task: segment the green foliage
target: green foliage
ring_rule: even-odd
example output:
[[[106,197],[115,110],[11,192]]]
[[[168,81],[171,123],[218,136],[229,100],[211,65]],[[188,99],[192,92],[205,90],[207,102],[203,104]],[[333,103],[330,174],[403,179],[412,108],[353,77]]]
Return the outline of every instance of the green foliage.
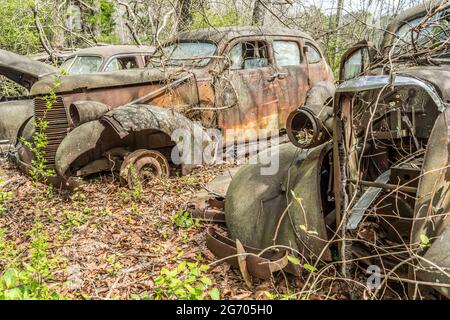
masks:
[[[172,300],[176,299],[185,300],[203,300],[208,297],[212,299],[220,299],[220,293],[218,289],[213,287],[213,281],[203,274],[210,268],[206,265],[199,265],[198,263],[190,262],[181,262],[177,267],[171,270],[166,268],[162,268],[158,277],[154,279],[155,287],[155,300]]]
[[[182,210],[181,210],[171,215],[170,219],[173,225],[180,228],[187,229],[191,228],[193,226],[198,224],[198,220],[192,218],[190,212]]]
[[[4,191],[0,188],[0,215],[8,211],[5,203],[12,198],[12,192],[8,192]],[[1,178],[0,177],[0,186],[3,182]]]
[[[6,230],[4,229],[0,229],[0,267],[2,267],[6,266],[6,267],[15,265],[15,258],[19,253],[19,252],[16,248],[15,244],[11,241],[8,241],[5,236]]]
[[[6,97],[21,96],[27,95],[27,90],[16,83],[2,76],[0,76],[0,97],[2,96]]]
[[[288,261],[295,265],[299,265],[300,264],[300,260],[297,257],[289,255],[287,257]]]
[[[130,164],[128,168],[129,172],[130,172],[132,181],[133,181],[132,186],[128,189],[122,190],[120,194],[122,198],[124,203],[129,203],[140,202],[143,200],[144,196],[144,190],[141,179],[138,175],[138,174],[134,165]]]
[[[130,294],[130,298],[133,300],[151,300],[151,296],[150,296],[147,294]]]
[[[297,257],[289,255],[288,254],[287,258],[289,262],[295,265],[299,265],[301,264],[300,260]],[[316,272],[317,270],[318,269],[314,266],[307,263],[304,263],[303,266],[304,269],[310,272]]]
[[[230,8],[223,13],[219,13],[212,10],[198,11],[194,11],[192,14],[192,22],[191,29],[214,27],[223,27],[236,26],[241,24],[241,17],[236,8]]]
[[[0,0],[0,48],[23,54],[28,54],[37,52],[40,48],[40,43],[38,34],[34,22],[34,18],[29,6],[34,5],[34,1],[30,0]]]
[[[120,256],[120,254],[112,254],[107,257],[107,260],[109,264],[109,267],[107,268],[107,272],[112,275],[116,275],[121,268],[123,267],[121,263],[118,260],[118,256]]]
[[[287,293],[271,293],[267,291],[264,291],[264,293],[267,299],[270,300],[296,300],[298,299],[296,295],[297,294]],[[302,300],[304,299],[299,299]]]
[[[64,223],[60,225],[60,236],[65,239],[69,238],[73,233],[76,229],[87,223],[89,217],[92,213],[93,209],[87,206],[86,195],[80,191],[77,187],[71,197],[72,203],[70,210],[64,210],[62,213],[65,219]]]
[[[101,27],[102,33],[103,34],[108,35],[112,33],[115,26],[115,19],[113,19],[113,16],[115,12],[115,5],[113,1],[105,0],[100,0],[101,14],[100,12],[99,18],[99,22]]]
[[[89,26],[92,30],[99,29],[100,33],[96,36],[97,40],[112,43],[118,43],[118,38],[112,34],[116,25],[114,17],[116,10],[114,2],[110,0],[94,0],[96,1],[91,0],[92,6],[97,5],[98,9],[98,12],[93,12],[87,17],[86,21]]]
[[[422,249],[426,249],[426,248],[430,247],[431,243],[430,240],[427,235],[423,234],[421,234],[420,237],[420,246]]]
[[[301,230],[302,230],[306,233],[310,235],[314,235],[318,236],[318,232],[317,231],[312,229],[313,230],[308,230],[306,226],[305,225],[301,225],[299,226]]]
[[[136,202],[140,202],[144,199],[144,194],[143,187],[141,183],[137,183],[130,189],[125,189],[121,191],[120,195],[124,203],[130,203],[134,204]]]
[[[316,272],[317,270],[317,268],[312,265],[306,263],[302,265],[304,266],[303,267],[310,272]]]
[[[90,213],[92,212],[92,208],[84,208],[86,209],[78,210],[67,210],[63,212],[63,214],[66,219],[68,225],[71,226],[75,227],[79,227],[85,224],[86,223]]]
[[[0,259],[5,266],[4,271],[0,273],[0,300],[20,300],[24,299],[28,300],[41,299],[47,300],[54,299],[65,299],[65,297],[57,293],[57,287],[48,285],[53,278],[54,272],[58,270],[60,262],[56,257],[52,257],[49,251],[48,242],[48,238],[41,225],[37,222],[35,227],[27,233],[31,237],[31,242],[28,249],[27,261],[21,264],[18,263],[18,257],[21,253],[16,247],[14,243],[5,239],[4,230],[0,232]]]

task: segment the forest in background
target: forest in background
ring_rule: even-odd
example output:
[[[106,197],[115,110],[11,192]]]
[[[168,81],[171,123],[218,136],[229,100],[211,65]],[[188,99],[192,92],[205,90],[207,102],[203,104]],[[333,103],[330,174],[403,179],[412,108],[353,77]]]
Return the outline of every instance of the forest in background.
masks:
[[[104,44],[139,44],[158,45],[179,32],[200,28],[254,25],[261,26],[273,26],[299,29],[308,33],[320,43],[326,53],[329,64],[335,71],[339,63],[340,54],[353,44],[363,39],[377,41],[388,22],[401,11],[422,1],[419,0],[218,0],[38,0],[0,0],[0,48],[21,54],[30,55],[45,52],[51,56],[55,56],[62,51]]]

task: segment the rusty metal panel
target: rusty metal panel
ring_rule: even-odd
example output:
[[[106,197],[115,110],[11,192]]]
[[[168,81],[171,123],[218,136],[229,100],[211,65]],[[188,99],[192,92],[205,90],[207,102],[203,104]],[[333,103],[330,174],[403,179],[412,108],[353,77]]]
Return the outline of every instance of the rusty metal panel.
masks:
[[[69,126],[69,121],[64,103],[62,97],[59,95],[53,103],[51,108],[47,108],[47,102],[41,97],[34,98],[34,105],[35,119],[41,119],[47,123],[47,127],[44,131],[47,137],[47,145],[45,146],[43,151],[47,166],[52,168],[55,164],[55,158],[56,152],[60,144],[67,134]]]

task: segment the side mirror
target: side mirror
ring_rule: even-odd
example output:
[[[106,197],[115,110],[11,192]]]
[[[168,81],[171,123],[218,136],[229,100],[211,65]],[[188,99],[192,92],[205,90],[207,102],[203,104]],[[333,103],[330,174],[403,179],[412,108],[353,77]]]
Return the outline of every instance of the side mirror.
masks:
[[[373,61],[376,54],[376,50],[373,44],[364,40],[358,43],[348,50],[344,54],[341,59],[339,78],[340,82],[344,81],[363,75],[370,67]]]

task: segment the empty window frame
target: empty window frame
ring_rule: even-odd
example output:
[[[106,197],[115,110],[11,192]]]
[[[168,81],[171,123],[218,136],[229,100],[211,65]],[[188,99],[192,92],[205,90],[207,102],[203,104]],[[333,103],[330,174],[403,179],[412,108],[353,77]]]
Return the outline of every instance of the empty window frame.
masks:
[[[305,50],[308,63],[309,64],[313,64],[321,62],[322,57],[319,51],[316,47],[309,43],[306,43],[305,46]]]
[[[231,49],[228,55],[230,60],[230,69],[232,70],[251,69],[269,67],[268,51],[268,47],[266,43],[262,41],[246,41],[237,44]]]

